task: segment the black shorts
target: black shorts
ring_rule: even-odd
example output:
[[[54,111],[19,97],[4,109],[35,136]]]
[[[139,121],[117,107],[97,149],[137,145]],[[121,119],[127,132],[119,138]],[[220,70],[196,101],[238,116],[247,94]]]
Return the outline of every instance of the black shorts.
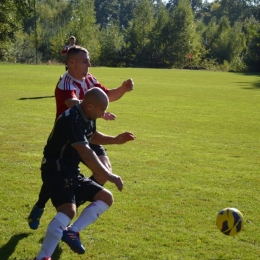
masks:
[[[106,152],[102,145],[97,145],[89,143],[89,147],[95,152],[97,156],[107,156]]]
[[[104,189],[104,188],[92,180],[88,178],[81,174],[74,173],[68,172],[55,172],[49,173],[42,172],[42,178],[45,185],[48,188],[52,203],[57,208],[63,204],[68,203],[76,204],[77,207],[83,204],[87,201],[92,202],[96,194],[100,191]]]

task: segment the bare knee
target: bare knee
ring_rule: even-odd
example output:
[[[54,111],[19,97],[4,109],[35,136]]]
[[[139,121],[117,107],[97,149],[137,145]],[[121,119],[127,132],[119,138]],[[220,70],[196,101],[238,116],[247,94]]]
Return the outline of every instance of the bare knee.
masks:
[[[100,200],[104,202],[109,206],[111,206],[113,204],[114,200],[113,195],[109,190],[105,189],[104,189],[100,191],[95,195],[93,202],[94,201]]]

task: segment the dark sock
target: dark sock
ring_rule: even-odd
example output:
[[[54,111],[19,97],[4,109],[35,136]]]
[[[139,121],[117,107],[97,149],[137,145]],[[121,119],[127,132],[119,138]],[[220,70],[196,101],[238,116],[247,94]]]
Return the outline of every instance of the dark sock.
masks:
[[[42,209],[46,208],[45,207],[45,205],[50,198],[49,193],[47,188],[43,183],[39,194],[39,198],[37,202],[36,201],[36,206],[37,206]]]

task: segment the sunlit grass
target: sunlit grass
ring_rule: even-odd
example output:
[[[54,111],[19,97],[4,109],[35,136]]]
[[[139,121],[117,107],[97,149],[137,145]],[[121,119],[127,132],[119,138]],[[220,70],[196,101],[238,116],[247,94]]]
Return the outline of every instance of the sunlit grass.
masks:
[[[84,256],[75,255],[64,243],[60,243],[52,259],[104,259],[108,260],[123,259],[179,259],[253,259],[258,259],[260,255],[259,215],[260,161],[259,146],[260,98],[259,75],[198,71],[176,70],[92,68],[91,71],[101,83],[110,88],[118,87],[125,79],[132,77],[135,83],[135,91],[126,94],[121,100],[110,104],[108,111],[115,113],[118,118],[113,122],[98,121],[99,130],[108,134],[115,134],[127,130],[134,132],[138,138],[134,141],[121,146],[107,146],[107,151],[113,166],[113,171],[124,179],[125,187],[121,194],[112,184],[105,185],[114,193],[115,203],[98,221],[82,232],[81,238],[88,251]],[[0,200],[1,204],[0,219],[0,259],[32,259],[37,255],[48,224],[56,212],[49,202],[38,231],[30,231],[26,219],[37,197],[41,183],[39,167],[45,142],[52,127],[55,116],[54,88],[60,75],[64,72],[64,66],[0,65],[1,92],[0,105],[0,142],[1,152],[0,161],[1,179]],[[232,237],[222,235],[215,226],[216,213],[224,207],[237,207],[243,214],[246,221],[245,228],[239,235]],[[87,176],[91,173],[83,165],[82,170]]]

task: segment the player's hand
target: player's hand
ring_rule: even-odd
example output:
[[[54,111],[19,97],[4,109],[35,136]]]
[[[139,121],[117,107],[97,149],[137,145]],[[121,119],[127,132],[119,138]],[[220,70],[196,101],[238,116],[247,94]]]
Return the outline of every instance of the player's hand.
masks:
[[[126,88],[125,89],[125,92],[129,92],[133,90],[134,88],[134,83],[132,79],[127,79],[129,80],[124,81],[122,85],[122,87]]]
[[[135,139],[136,137],[133,133],[129,132],[126,132],[122,133],[117,136],[116,137],[116,143],[119,144],[123,144],[127,142]]]
[[[123,189],[123,181],[120,176],[114,174],[110,176],[110,181],[116,185],[119,191],[122,191]]]
[[[112,113],[108,112],[105,112],[103,116],[102,117],[103,119],[108,121],[109,120],[115,120],[116,119],[116,115]]]

